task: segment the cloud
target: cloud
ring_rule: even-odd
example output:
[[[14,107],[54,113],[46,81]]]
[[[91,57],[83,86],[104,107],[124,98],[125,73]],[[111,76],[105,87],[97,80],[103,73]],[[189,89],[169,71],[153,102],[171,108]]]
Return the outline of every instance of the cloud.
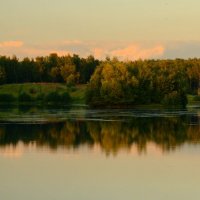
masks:
[[[104,49],[100,48],[94,48],[92,51],[93,56],[98,59],[101,59],[105,54]]]
[[[5,42],[0,42],[0,48],[5,47],[3,48],[12,47],[17,47],[15,48],[22,47],[23,46],[23,42],[21,41],[3,41]]]
[[[164,46],[160,45],[155,46],[150,48],[143,48],[139,45],[135,44],[133,44],[124,48],[115,50],[110,52],[111,56],[117,57],[118,59],[123,60],[127,59],[129,60],[146,59],[151,58],[158,57],[163,55],[165,49]]]
[[[46,56],[52,53],[57,53],[59,56],[77,54],[81,57],[86,57],[92,55],[98,59],[104,59],[108,56],[113,57],[118,57],[119,60],[123,60],[152,59],[169,59],[180,58],[199,57],[200,47],[200,41],[198,42],[190,41],[186,42],[182,41],[153,41],[149,42],[145,41],[136,42],[126,41],[91,41],[69,40],[54,42],[44,44],[44,43],[39,44],[29,43],[25,43],[22,41],[6,41],[0,42],[0,55],[4,55],[9,56],[15,55],[21,59],[25,57],[29,57]]]
[[[145,47],[138,44],[124,42],[120,42],[90,41],[68,40],[67,41],[43,45],[35,45],[25,44],[21,41],[9,41],[0,43],[0,54],[12,56],[15,55],[20,58],[27,57],[45,56],[51,53],[56,53],[60,56],[71,54],[78,54],[82,57],[86,57],[92,54],[96,58],[100,59],[104,59],[108,56],[113,57],[117,57],[121,60],[129,59],[130,60],[135,60],[140,58],[143,59],[158,57],[162,55],[164,51],[164,47],[161,45],[155,45],[152,47]],[[18,48],[12,48],[16,46]]]
[[[25,47],[27,48],[24,48],[20,50],[16,53],[16,55],[20,55],[20,57],[24,57],[22,56],[24,55],[28,57],[46,56],[52,53],[56,53],[59,55],[57,56],[62,56],[70,54],[73,54],[69,51],[66,51],[52,48],[46,49],[35,48],[29,47]]]
[[[52,53],[56,53],[60,56],[71,54],[73,53],[67,50],[63,50],[55,45],[35,45],[25,44],[21,41],[7,41],[5,42],[1,42],[0,45],[0,55],[12,56],[15,55],[20,58],[29,57],[33,58],[39,56],[46,56]]]

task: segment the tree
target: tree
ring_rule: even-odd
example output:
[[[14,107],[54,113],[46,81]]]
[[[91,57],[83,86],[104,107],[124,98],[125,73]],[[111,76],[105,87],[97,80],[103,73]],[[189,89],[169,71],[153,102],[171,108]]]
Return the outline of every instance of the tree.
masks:
[[[5,83],[6,77],[6,75],[4,67],[0,66],[0,84],[1,84]]]
[[[79,77],[79,73],[77,73],[74,65],[64,65],[66,66],[62,66],[60,69],[60,72],[62,77],[67,84],[67,85],[71,86],[76,84],[78,81]]]

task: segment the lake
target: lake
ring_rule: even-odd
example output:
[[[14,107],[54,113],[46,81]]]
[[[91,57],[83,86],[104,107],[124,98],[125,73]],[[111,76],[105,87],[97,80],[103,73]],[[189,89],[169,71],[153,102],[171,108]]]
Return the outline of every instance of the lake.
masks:
[[[24,107],[17,108],[13,107],[0,108],[0,199],[5,200],[85,200],[130,200],[134,199],[163,200],[189,200],[200,200],[200,106],[191,106],[186,109],[92,109],[85,106],[75,106],[73,107],[58,108]]]

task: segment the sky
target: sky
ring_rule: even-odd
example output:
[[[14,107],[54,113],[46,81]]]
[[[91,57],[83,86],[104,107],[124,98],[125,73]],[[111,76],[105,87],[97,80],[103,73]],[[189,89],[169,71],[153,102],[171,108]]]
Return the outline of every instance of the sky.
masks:
[[[161,58],[179,58],[200,57],[200,28],[199,24],[200,14],[199,10],[200,4],[200,0],[100,0],[19,0],[0,0],[0,11],[1,15],[0,20],[0,55],[5,55],[10,56],[15,55],[21,58],[26,57],[34,57],[44,55],[55,52],[59,55],[72,54],[78,54],[84,58],[91,54],[100,59],[104,59],[107,56],[115,56],[122,60],[127,59],[134,60],[138,59]]]

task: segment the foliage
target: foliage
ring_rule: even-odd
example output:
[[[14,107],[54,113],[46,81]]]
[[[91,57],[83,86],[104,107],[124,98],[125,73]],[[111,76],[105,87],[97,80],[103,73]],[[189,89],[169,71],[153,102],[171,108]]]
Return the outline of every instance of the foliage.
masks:
[[[45,101],[47,102],[54,103],[52,102],[56,103],[54,102],[60,102],[61,100],[61,98],[58,92],[54,91],[50,93],[45,97]]]
[[[76,84],[77,82],[78,84],[79,74],[80,73],[77,73],[74,65],[64,65],[66,66],[62,66],[60,69],[60,73],[62,77],[67,84],[68,86],[72,86]]]
[[[92,55],[87,58],[81,58],[77,55],[72,56],[68,55],[60,57],[54,53],[48,56],[42,57],[37,57],[34,59],[24,58],[21,62],[14,56],[12,57],[0,56],[0,84],[9,83],[47,82],[52,82],[72,84],[78,83],[79,84],[87,83],[90,79],[91,76],[96,68],[99,64],[99,61],[94,58]]]
[[[50,93],[45,97],[45,102],[49,103],[58,104],[69,104],[71,100],[71,98],[68,92],[63,92],[65,93],[60,94],[56,91],[54,91]]]
[[[16,99],[13,95],[9,94],[0,94],[0,102],[10,103],[16,101]]]
[[[194,96],[193,101],[200,101],[200,96],[199,95],[195,95],[197,96]]]
[[[103,62],[96,70],[91,78],[86,95],[88,103],[92,105],[115,105],[113,104],[121,105],[138,104],[161,103],[165,105],[181,105],[185,106],[187,102],[186,92],[188,87],[187,82],[186,70],[166,62],[160,63],[160,65],[156,65],[155,66],[156,62],[152,61],[121,62],[115,59]]]
[[[171,97],[169,97],[171,93],[176,92],[184,98],[185,93],[196,95],[198,94],[200,75],[200,59],[195,58],[186,60],[182,59],[167,60],[145,60],[127,61],[121,62],[116,59],[106,58],[105,62],[96,59],[92,56],[85,58],[81,58],[77,55],[58,56],[57,54],[53,53],[48,56],[42,57],[38,57],[34,59],[26,58],[19,60],[14,56],[12,57],[0,56],[0,84],[39,83],[65,83],[69,86],[72,86],[82,84],[88,84],[88,89],[86,93],[87,101],[92,104],[139,104],[160,103]],[[36,97],[38,90],[35,94],[34,88],[27,92]]]
[[[25,92],[23,92],[19,94],[18,99],[19,102],[31,102],[33,100],[31,96],[27,93]]]
[[[67,98],[68,98],[66,93],[68,93],[70,97],[69,101],[75,103],[85,104],[85,97],[86,85],[78,85],[68,88],[65,84],[53,83],[36,83],[38,84],[32,83],[25,83],[23,84],[10,84],[0,85],[0,95],[3,94],[9,94],[18,99],[18,96],[22,93],[26,93],[30,95],[32,99],[32,103],[38,103],[36,104],[45,103],[45,97],[50,93],[54,91],[58,92],[61,96],[65,96],[63,98],[66,103]]]
[[[170,93],[165,95],[161,103],[165,105],[181,105],[186,106],[187,102],[187,100],[186,96],[182,96],[184,95],[177,92],[178,91],[174,91]]]
[[[36,96],[36,100],[42,102],[43,102],[45,98],[45,94],[44,93],[40,93]]]
[[[71,98],[68,92],[65,92],[61,94],[61,102],[66,103],[66,104],[70,102],[71,100]]]
[[[0,82],[1,84],[5,83],[6,78],[6,74],[5,69],[4,67],[0,66]]]
[[[38,91],[34,88],[30,88],[29,90],[30,94],[36,94],[37,92]]]

